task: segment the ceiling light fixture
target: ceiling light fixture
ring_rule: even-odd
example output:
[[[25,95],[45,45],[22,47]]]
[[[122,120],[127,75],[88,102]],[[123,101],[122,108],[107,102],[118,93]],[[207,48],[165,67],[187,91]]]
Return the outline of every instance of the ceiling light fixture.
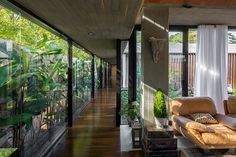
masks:
[[[88,35],[90,36],[94,36],[96,34],[92,32],[89,32]]]
[[[192,5],[184,4],[183,3],[182,7],[189,9],[193,7]]]
[[[189,9],[193,7],[191,4],[188,4],[187,0],[184,0],[182,7]]]

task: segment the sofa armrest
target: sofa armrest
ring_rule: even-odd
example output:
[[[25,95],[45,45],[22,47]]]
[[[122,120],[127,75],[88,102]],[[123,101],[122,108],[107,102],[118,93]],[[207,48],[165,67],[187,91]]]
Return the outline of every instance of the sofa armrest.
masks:
[[[194,121],[190,119],[183,116],[173,116],[173,118],[174,122],[178,124],[181,127],[187,130],[190,129],[192,129],[202,133],[205,132],[213,132],[215,131],[205,125]]]
[[[225,100],[223,101],[224,107],[225,115],[228,115],[229,114],[227,104],[227,100]]]
[[[227,127],[228,127],[233,130],[236,130],[236,119],[228,116],[227,115],[217,114],[216,113],[215,117],[219,123]]]

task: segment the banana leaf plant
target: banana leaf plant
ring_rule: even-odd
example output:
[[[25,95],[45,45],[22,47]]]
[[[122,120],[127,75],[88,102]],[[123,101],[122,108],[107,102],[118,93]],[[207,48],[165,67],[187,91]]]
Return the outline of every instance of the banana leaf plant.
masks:
[[[4,75],[0,75],[0,102],[9,101],[12,97],[14,104],[13,115],[7,118],[1,119],[0,123],[0,127],[11,125],[16,125],[23,121],[26,124],[30,124],[31,119],[32,115],[36,113],[40,113],[45,110],[49,103],[48,104],[47,96],[53,92],[58,90],[64,87],[59,83],[65,83],[66,65],[63,61],[63,53],[61,45],[54,45],[52,40],[48,40],[46,35],[44,38],[38,42],[34,49],[23,46],[15,46],[12,52],[7,52],[10,58],[0,58],[0,73]],[[58,97],[58,100],[52,100],[57,102],[63,97],[63,93],[61,91],[61,96]]]

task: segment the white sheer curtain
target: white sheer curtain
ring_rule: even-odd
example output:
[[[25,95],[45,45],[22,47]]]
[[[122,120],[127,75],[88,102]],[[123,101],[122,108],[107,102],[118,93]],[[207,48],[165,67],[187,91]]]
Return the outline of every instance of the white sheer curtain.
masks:
[[[214,101],[216,105],[217,111],[219,113],[224,113],[223,100],[227,99],[227,67],[228,35],[227,37],[228,30],[228,26],[219,25],[215,26],[211,25],[202,25],[198,27],[198,41],[197,45],[196,64],[195,86],[194,93],[195,96],[207,96],[211,97]]]
[[[124,88],[128,87],[128,62],[129,64],[128,59],[129,51],[128,42],[129,41],[122,41],[121,44],[121,51],[122,63],[122,67],[121,65],[122,70],[121,74],[122,76],[122,87]]]

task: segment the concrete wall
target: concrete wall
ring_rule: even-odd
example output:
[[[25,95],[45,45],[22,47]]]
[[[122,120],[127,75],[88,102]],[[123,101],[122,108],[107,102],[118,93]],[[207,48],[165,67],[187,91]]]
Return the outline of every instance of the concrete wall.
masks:
[[[150,86],[155,89],[162,88],[160,89],[164,90],[165,94],[168,94],[168,40],[168,26],[169,28],[168,19],[168,15],[169,13],[168,8],[162,8],[151,6],[145,6],[144,8],[144,12],[142,20],[142,53],[143,82],[147,85]],[[166,39],[165,44],[163,51],[160,56],[161,57],[158,63],[154,63],[153,60],[152,53],[151,44],[149,41],[149,37],[154,37],[158,39]],[[164,30],[156,25],[160,25],[166,29]]]
[[[169,28],[168,18],[169,12],[168,8],[161,8],[154,6],[147,6],[149,5],[145,6],[144,5],[142,21],[141,23],[142,27],[142,46],[141,44],[142,59],[141,63],[142,67],[142,102],[141,104],[142,116],[146,121],[153,122],[154,118],[153,111],[153,97],[155,93],[155,89],[161,88],[167,95],[168,93],[168,56],[169,58],[168,51],[168,32]],[[153,58],[152,48],[148,38],[153,37],[159,39],[164,40],[164,46],[163,50],[160,55],[160,59],[158,63],[154,63]]]

